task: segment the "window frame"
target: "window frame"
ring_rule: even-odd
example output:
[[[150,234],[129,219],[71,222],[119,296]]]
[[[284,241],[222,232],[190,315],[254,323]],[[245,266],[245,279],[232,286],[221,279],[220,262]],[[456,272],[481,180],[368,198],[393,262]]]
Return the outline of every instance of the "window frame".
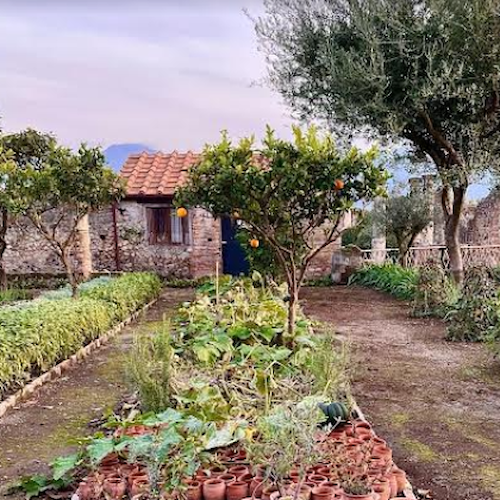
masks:
[[[182,242],[172,242],[172,216],[177,217],[175,213],[175,208],[172,203],[165,203],[145,204],[145,213],[146,235],[148,244],[154,246],[189,247],[192,243],[192,221],[191,214],[188,210],[188,214],[185,218],[180,218],[181,222],[182,236]],[[163,210],[167,215],[164,222],[165,226],[165,233],[169,237],[160,239],[158,231],[154,232],[151,228],[152,218],[153,211],[158,211]]]

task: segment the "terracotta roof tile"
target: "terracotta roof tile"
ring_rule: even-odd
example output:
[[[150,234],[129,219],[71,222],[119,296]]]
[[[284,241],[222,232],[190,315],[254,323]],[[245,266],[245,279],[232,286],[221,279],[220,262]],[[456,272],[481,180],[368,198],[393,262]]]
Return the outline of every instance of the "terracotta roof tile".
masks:
[[[161,153],[146,153],[130,155],[121,170],[120,176],[126,180],[127,184],[127,197],[154,196],[174,196],[176,189],[184,182],[188,169],[199,160],[200,155],[191,151],[184,153],[180,153],[176,151],[169,154]]]

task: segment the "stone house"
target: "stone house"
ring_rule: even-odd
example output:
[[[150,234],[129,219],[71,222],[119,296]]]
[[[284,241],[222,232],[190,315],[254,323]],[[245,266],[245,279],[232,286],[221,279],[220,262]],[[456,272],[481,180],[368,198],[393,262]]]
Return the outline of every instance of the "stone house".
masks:
[[[221,272],[238,275],[246,270],[247,266],[242,249],[235,239],[235,222],[229,218],[215,219],[207,212],[198,208],[189,210],[186,218],[177,217],[173,204],[173,198],[176,190],[183,182],[190,167],[199,160],[199,155],[192,152],[180,153],[175,152],[168,154],[159,152],[130,155],[119,174],[126,182],[126,197],[117,204],[89,215],[88,227],[93,272],[107,272],[141,270],[153,270],[162,275],[182,278],[197,277],[214,274],[217,262]],[[9,274],[51,274],[64,272],[58,260],[46,243],[34,230],[26,220],[20,220],[9,233],[8,246],[4,258],[6,269]],[[311,264],[309,277],[324,276],[330,272],[332,251],[340,246],[340,240],[319,253]],[[80,266],[82,250],[75,247],[73,254],[75,265]],[[345,228],[349,217],[344,222]]]

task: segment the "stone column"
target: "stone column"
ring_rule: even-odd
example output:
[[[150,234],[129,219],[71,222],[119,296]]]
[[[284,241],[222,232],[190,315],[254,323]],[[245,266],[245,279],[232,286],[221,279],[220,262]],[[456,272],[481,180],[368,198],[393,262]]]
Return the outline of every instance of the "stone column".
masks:
[[[376,263],[383,263],[386,258],[386,228],[376,221],[372,226],[372,238],[371,242],[372,254],[371,252],[372,260]],[[375,200],[374,205],[374,211],[381,212],[385,211],[385,200],[380,197]]]
[[[85,280],[90,279],[92,272],[92,262],[91,245],[89,225],[89,216],[85,215],[79,222],[77,226],[77,237],[79,252],[80,268],[80,272]]]

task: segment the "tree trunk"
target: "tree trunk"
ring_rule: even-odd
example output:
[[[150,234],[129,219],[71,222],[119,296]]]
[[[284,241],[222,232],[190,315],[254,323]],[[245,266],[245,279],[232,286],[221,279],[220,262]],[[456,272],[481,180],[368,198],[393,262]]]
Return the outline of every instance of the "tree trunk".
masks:
[[[464,274],[459,232],[460,228],[460,222],[463,204],[466,190],[466,186],[461,185],[456,187],[445,186],[443,189],[442,201],[445,218],[445,239],[449,260],[449,265],[451,274],[454,280],[457,284],[461,284],[463,280]],[[451,195],[454,198],[451,200]]]
[[[288,335],[292,339],[295,332],[295,327],[297,312],[298,300],[299,302],[298,295],[298,287],[296,282],[291,283],[293,284],[289,284],[289,296],[290,296],[289,300],[288,323]]]
[[[3,257],[7,246],[6,237],[8,226],[8,212],[5,209],[1,210],[0,221],[0,290],[7,290],[7,275],[4,266],[3,261]]]
[[[408,267],[408,263],[409,247],[405,246],[403,246],[398,248],[398,257],[399,263],[402,267],[406,268]]]
[[[67,248],[63,248],[60,255],[63,264],[65,268],[67,277],[72,291],[72,298],[77,298],[78,294],[78,281],[76,278],[71,261],[68,250]]]
[[[92,261],[91,244],[89,224],[89,217],[88,214],[80,219],[77,226],[78,242],[78,247],[80,255],[81,268],[80,271],[85,281],[91,277],[92,271]]]

